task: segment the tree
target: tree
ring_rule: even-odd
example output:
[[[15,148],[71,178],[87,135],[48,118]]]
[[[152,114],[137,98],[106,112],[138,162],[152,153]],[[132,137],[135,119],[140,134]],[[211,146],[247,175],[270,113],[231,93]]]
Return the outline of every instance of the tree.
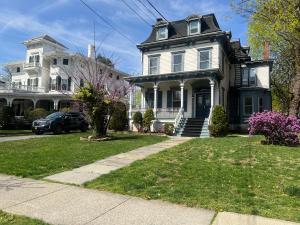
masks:
[[[253,48],[259,48],[265,41],[269,42],[276,57],[280,60],[282,50],[289,54],[284,56],[294,59],[293,62],[294,73],[291,79],[291,84],[288,88],[291,95],[289,107],[289,114],[294,115],[299,115],[300,97],[300,0],[234,0],[232,3],[233,8],[239,13],[249,19],[249,25],[248,29],[249,37],[249,41]]]
[[[136,127],[138,130],[138,132],[141,132],[143,125],[143,116],[141,112],[140,111],[136,112],[133,116],[133,123]]]
[[[113,69],[115,65],[114,64],[112,60],[111,59],[100,54],[97,55],[97,61],[98,59],[100,63],[101,62],[106,65],[112,67]]]
[[[109,128],[115,131],[123,131],[127,129],[128,127],[128,123],[127,110],[126,105],[122,102],[116,102],[114,107],[115,109],[112,115],[112,117],[110,121]]]
[[[228,122],[228,118],[226,113],[224,109],[221,105],[217,105],[213,107],[213,108],[211,120],[211,124],[209,126],[209,130],[211,135],[215,137],[225,136],[227,134],[228,130],[228,126],[229,126]]]
[[[83,108],[87,113],[94,131],[94,135],[98,137],[106,136],[111,117],[116,108],[116,103],[124,100],[129,88],[128,84],[122,79],[116,81],[112,79],[113,68],[102,63],[100,59],[96,57],[92,58],[87,57],[81,54],[75,54],[72,59],[73,64],[70,66],[61,66],[62,71],[69,77],[71,78],[76,89],[75,93],[73,97],[75,100],[79,101],[83,104]]]

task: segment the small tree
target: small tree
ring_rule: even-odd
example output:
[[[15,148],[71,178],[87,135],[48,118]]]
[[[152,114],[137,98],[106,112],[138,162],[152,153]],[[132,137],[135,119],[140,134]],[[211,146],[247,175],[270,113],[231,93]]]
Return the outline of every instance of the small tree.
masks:
[[[114,107],[115,109],[112,115],[112,117],[110,121],[109,128],[115,131],[122,131],[127,130],[128,126],[127,111],[126,105],[125,104],[121,102],[117,102]]]
[[[174,124],[172,123],[165,123],[164,126],[164,133],[168,135],[173,135],[174,133]]]
[[[41,118],[45,118],[48,114],[48,110],[47,112],[44,108],[36,108],[34,109],[29,111],[28,114],[27,116],[26,114],[26,119],[30,120],[28,121],[33,121]]]
[[[215,106],[214,106],[211,119],[211,122],[209,126],[209,130],[211,135],[215,137],[224,136],[227,134],[228,130],[228,120],[227,115],[223,107],[219,105]]]
[[[264,135],[268,144],[285,145],[294,145],[299,144],[299,140],[298,135],[300,131],[300,120],[298,120],[296,116],[287,116],[281,113],[268,111],[270,112],[254,113],[249,119],[249,135],[259,134]]]
[[[155,119],[154,116],[153,110],[150,108],[151,109],[147,109],[144,115],[143,124],[145,131],[145,132],[149,132],[151,130],[150,127],[152,123],[153,120]]]
[[[143,117],[141,112],[139,111],[135,113],[133,117],[133,123],[136,127],[138,130],[138,132],[141,132],[143,125]]]
[[[3,106],[1,110],[0,111],[0,128],[3,129],[8,129],[13,128],[9,126],[14,123],[14,115],[13,108],[9,106]]]

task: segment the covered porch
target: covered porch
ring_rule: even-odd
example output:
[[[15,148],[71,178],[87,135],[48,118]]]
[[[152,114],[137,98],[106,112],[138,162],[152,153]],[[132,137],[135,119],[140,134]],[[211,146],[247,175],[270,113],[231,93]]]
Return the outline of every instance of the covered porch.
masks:
[[[129,118],[131,119],[135,112],[139,111],[143,113],[149,108],[152,108],[154,113],[155,119],[163,123],[168,122],[177,123],[182,118],[209,118],[212,107],[216,104],[219,104],[219,80],[216,73],[208,73],[204,74],[199,71],[196,73],[186,73],[165,75],[143,76],[131,78],[132,90],[130,91],[129,114]],[[136,90],[135,86],[140,87],[141,97],[140,102],[136,105],[134,90]]]

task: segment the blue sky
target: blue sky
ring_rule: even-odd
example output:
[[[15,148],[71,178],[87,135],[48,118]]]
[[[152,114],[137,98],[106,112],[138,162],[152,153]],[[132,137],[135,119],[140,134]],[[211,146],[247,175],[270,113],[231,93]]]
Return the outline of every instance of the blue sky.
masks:
[[[70,51],[77,52],[86,53],[88,44],[93,42],[93,25],[95,21],[96,33],[96,39],[99,52],[106,56],[113,58],[117,65],[117,67],[125,72],[136,74],[140,72],[140,55],[135,45],[145,40],[150,33],[151,27],[141,20],[120,0],[84,0],[90,5],[101,15],[113,23],[115,27],[125,35],[132,41],[126,39],[104,23],[81,4],[80,0],[1,0],[0,13],[0,65],[6,62],[18,60],[23,60],[25,56],[25,48],[22,44],[23,41],[43,34],[47,34],[58,40],[68,47]],[[232,31],[233,39],[241,38],[242,44],[247,44],[247,21],[234,13],[230,7],[230,0],[150,0],[164,15],[169,21],[181,19],[195,13],[202,14],[215,13],[222,30]],[[124,0],[138,11],[151,24],[155,23],[155,18],[146,9],[142,8],[139,4],[138,0]]]

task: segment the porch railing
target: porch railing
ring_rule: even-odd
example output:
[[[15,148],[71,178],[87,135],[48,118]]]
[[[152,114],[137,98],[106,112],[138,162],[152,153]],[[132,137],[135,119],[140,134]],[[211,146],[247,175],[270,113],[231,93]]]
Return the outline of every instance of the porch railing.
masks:
[[[177,128],[180,122],[184,115],[184,111],[183,108],[180,108],[180,109],[177,114],[175,118],[174,125],[175,128]]]
[[[41,87],[32,86],[22,85],[4,84],[6,85],[0,85],[0,93],[13,92],[36,92],[38,93],[45,92],[45,89]]]
[[[158,108],[156,114],[156,118],[159,119],[175,119],[178,114],[178,113],[180,110],[180,108]],[[140,111],[143,115],[148,108],[133,108],[131,112],[132,114],[132,115],[136,112]]]

